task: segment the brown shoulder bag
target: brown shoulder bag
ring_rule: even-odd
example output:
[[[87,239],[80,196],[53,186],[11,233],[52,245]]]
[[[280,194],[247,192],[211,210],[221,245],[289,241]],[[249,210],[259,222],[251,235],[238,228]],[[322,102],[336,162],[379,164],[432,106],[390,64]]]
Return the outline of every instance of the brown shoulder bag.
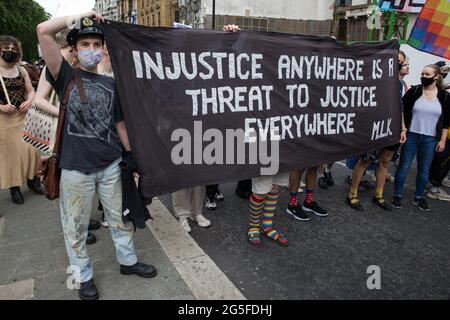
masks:
[[[74,79],[69,82],[64,92],[63,98],[60,104],[60,110],[58,120],[58,126],[57,126],[55,142],[52,156],[43,163],[43,179],[42,184],[44,185],[45,195],[47,199],[52,200],[59,198],[60,184],[61,173],[60,162],[59,145],[62,138],[62,130],[69,100],[70,93],[75,85],[79,93],[81,102],[83,103],[87,103],[87,97],[85,93],[81,78],[77,69],[74,69]]]

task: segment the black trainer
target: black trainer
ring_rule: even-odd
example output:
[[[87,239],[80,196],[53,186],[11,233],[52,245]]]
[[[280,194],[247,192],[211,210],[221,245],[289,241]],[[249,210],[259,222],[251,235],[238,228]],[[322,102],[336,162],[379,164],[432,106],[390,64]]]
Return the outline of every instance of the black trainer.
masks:
[[[134,274],[144,278],[151,278],[156,276],[157,272],[156,268],[152,265],[148,265],[140,262],[137,262],[136,264],[132,266],[128,266],[120,265],[120,273],[123,275],[132,275]]]
[[[425,211],[430,211],[430,207],[429,206],[424,198],[414,198],[413,200],[413,204],[419,208],[420,210]]]
[[[323,176],[318,179],[318,185],[321,189],[325,190],[328,189],[329,185],[327,182],[326,178],[327,177]]]
[[[292,206],[290,204],[286,210],[287,213],[291,215],[297,220],[303,221],[307,221],[310,219],[308,215],[302,210],[300,206]]]
[[[392,200],[392,204],[391,202],[392,207],[397,208],[395,209],[400,209],[404,208],[402,206],[402,198],[399,196],[394,196]]]
[[[89,225],[88,230],[91,231],[92,231],[100,229],[100,225],[99,221],[92,219],[89,220]]]
[[[303,202],[302,209],[309,212],[312,212],[318,216],[319,216],[323,217],[328,216],[328,212],[324,209],[319,206],[317,202],[313,201],[310,203]]]
[[[382,198],[379,198],[373,197],[372,202],[380,208],[387,211],[392,211],[392,207]]]
[[[88,281],[80,284],[79,294],[79,298],[82,300],[95,300],[99,299],[99,294],[94,282],[92,278],[91,280]]]
[[[353,209],[354,209],[358,211],[363,211],[363,207],[359,201],[358,198],[354,197],[356,198],[350,199],[347,195],[345,203]]]

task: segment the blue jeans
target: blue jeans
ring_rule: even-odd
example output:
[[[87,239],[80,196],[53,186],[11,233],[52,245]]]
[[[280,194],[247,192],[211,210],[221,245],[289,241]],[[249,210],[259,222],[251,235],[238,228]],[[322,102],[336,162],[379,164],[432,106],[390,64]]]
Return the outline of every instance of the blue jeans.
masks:
[[[397,196],[402,197],[405,182],[407,174],[416,155],[417,155],[417,171],[415,191],[415,198],[422,198],[429,178],[429,173],[435,152],[435,150],[437,143],[437,139],[438,138],[415,133],[409,132],[407,134],[407,141],[402,147],[399,165],[395,175],[395,188],[394,195]]]
[[[137,261],[136,253],[133,242],[134,227],[132,223],[124,224],[122,220],[122,196],[121,173],[119,165],[120,158],[108,167],[96,173],[88,174],[73,170],[62,170],[60,186],[60,204],[61,218],[67,252],[70,260],[71,269],[77,273],[76,282],[85,282],[93,278],[93,268],[86,249],[86,240],[88,232],[89,220],[91,216],[93,199],[96,192],[101,201],[116,251],[116,258],[120,264],[129,266],[134,265]]]

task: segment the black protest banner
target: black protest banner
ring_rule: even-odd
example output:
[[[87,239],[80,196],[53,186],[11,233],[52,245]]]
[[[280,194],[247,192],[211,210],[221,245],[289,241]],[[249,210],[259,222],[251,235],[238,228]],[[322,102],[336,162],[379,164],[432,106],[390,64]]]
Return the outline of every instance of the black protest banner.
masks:
[[[141,175],[141,186],[144,196],[151,197],[194,186],[226,182],[314,166],[343,159],[349,155],[362,153],[398,143],[400,134],[401,113],[397,61],[398,45],[396,41],[373,44],[344,45],[330,38],[269,33],[242,32],[232,33],[200,30],[155,28],[111,22],[106,22],[105,31],[122,107],[132,147]]]

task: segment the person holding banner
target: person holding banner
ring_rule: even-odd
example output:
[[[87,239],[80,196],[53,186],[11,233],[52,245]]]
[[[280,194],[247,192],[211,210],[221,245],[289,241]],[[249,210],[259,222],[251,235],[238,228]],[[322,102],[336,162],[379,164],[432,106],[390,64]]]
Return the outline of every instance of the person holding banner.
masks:
[[[61,55],[60,49],[54,38],[56,34],[66,28],[68,23],[76,24],[79,16],[61,17],[46,21],[37,26],[37,34],[44,58],[47,63],[46,77],[55,89],[60,97],[67,97],[68,101],[62,134],[62,146],[60,153],[61,180],[60,185],[60,209],[66,247],[72,269],[79,285],[79,297],[83,300],[95,300],[100,297],[93,279],[93,268],[85,246],[92,209],[92,200],[96,192],[102,202],[120,266],[120,273],[124,275],[137,275],[144,278],[154,277],[157,273],[155,267],[138,261],[133,240],[134,227],[132,223],[124,223],[122,217],[122,189],[120,164],[124,149],[127,156],[131,156],[131,150],[114,79],[98,74],[98,66],[104,54],[104,45],[105,39],[103,30],[98,23],[104,21],[101,16],[93,12],[88,12],[81,20],[78,28],[72,28],[67,37],[67,42],[71,45],[78,63],[74,69]]]
[[[34,101],[35,106],[41,110],[57,118],[59,114],[59,100],[55,91],[47,80],[45,75],[46,71],[46,66],[44,68],[40,78]],[[67,61],[71,64],[74,60],[74,54],[72,49],[67,42],[66,38],[68,33],[68,28],[56,35],[55,39],[59,46],[63,57]],[[89,231],[86,240],[86,244],[89,245],[96,243],[97,240],[95,235],[91,231],[100,229],[100,224],[97,220],[90,219],[89,224]]]
[[[43,189],[37,176],[40,163],[40,157],[37,149],[22,140],[23,128],[26,114],[32,103],[35,94],[28,74],[25,69],[18,65],[22,55],[22,50],[19,40],[11,36],[0,36],[0,44],[1,48],[0,61],[0,151],[1,155],[0,166],[0,189],[4,189],[9,188],[12,200],[15,204],[24,204],[24,198],[19,187],[26,181],[29,188],[39,195],[43,194]]]
[[[299,206],[298,201],[298,190],[300,186],[301,178],[304,170],[296,170],[291,172],[289,177],[290,199],[286,212],[294,217],[295,219],[303,221],[309,221],[309,216],[305,212],[305,211],[313,213],[320,217],[324,217],[328,216],[328,211],[319,206],[319,204],[315,201],[314,196],[314,190],[316,187],[317,173],[319,166],[307,168],[305,176],[306,187],[304,200],[301,207]]]
[[[375,183],[375,192],[372,201],[375,205],[384,210],[388,211],[392,210],[391,206],[384,200],[384,187],[388,173],[388,166],[400,144],[403,145],[406,141],[406,129],[402,116],[402,126],[399,144],[392,145],[379,150],[361,155],[359,160],[352,173],[352,180],[350,190],[345,201],[348,206],[358,211],[363,211],[363,207],[358,198],[359,185],[363,176],[369,165],[373,162],[379,163],[378,164],[375,171],[376,182]],[[398,55],[398,68],[400,88],[398,95],[400,100],[402,96],[403,84],[400,79],[400,74],[406,59],[406,56],[404,52],[400,51]]]
[[[395,177],[395,190],[392,205],[398,209],[402,209],[402,203],[404,186],[407,174],[415,157],[417,156],[417,173],[414,199],[413,204],[423,211],[430,211],[430,208],[423,196],[426,185],[429,179],[429,174],[435,152],[443,152],[445,149],[448,131],[450,124],[450,94],[445,90],[442,75],[439,66],[433,64],[427,66],[422,70],[421,77],[421,85],[411,87],[403,98],[405,124],[408,131],[407,135],[408,139],[402,148],[400,162]]]
[[[249,243],[254,246],[259,246],[262,244],[261,235],[261,231],[264,236],[282,246],[287,246],[289,243],[285,235],[277,230],[273,226],[273,220],[279,198],[280,186],[288,186],[289,173],[279,173],[274,176],[262,176],[252,179],[252,195],[250,196],[249,209],[250,221],[247,236]]]

